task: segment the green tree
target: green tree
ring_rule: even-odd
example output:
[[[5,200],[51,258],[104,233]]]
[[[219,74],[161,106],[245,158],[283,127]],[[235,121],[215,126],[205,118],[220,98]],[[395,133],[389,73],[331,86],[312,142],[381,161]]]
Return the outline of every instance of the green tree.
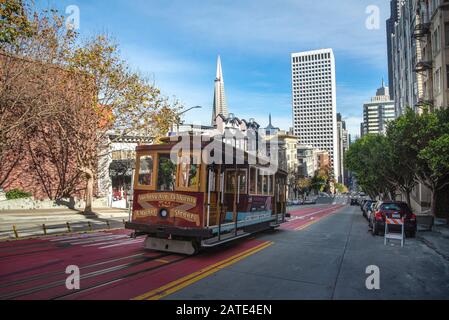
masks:
[[[328,184],[328,177],[323,170],[318,170],[312,178],[311,181],[311,189],[317,192],[321,192],[325,191],[326,187]]]
[[[400,117],[394,121],[390,122],[388,125],[385,141],[385,152],[384,152],[386,164],[384,169],[385,173],[385,178],[392,184],[397,186],[399,190],[403,192],[406,196],[407,203],[411,208],[411,200],[410,196],[412,191],[416,185],[417,162],[416,155],[407,143],[407,140],[411,130],[413,130],[411,126],[413,123],[408,120],[408,111],[405,116]]]
[[[304,195],[305,194],[311,189],[312,181],[310,178],[298,178],[296,181],[296,187],[300,194]]]
[[[27,15],[27,11],[22,0],[0,0],[0,43],[15,44],[16,39],[24,36],[29,37],[33,35],[33,29]]]
[[[384,136],[375,134],[369,134],[358,140],[353,144],[350,147],[347,153],[345,161],[347,168],[353,172],[356,177],[359,184],[363,191],[369,195],[374,199],[377,197],[389,198],[391,199],[394,195],[396,187],[393,183],[386,178],[388,174],[386,169],[390,161],[388,158],[388,147]]]
[[[417,178],[432,191],[432,198],[431,209],[433,214],[436,215],[437,199],[438,193],[445,189],[449,184],[449,108],[434,111],[430,113],[426,110],[420,115],[416,115],[412,122],[417,125],[412,135],[415,139],[409,139],[411,149],[417,153]]]

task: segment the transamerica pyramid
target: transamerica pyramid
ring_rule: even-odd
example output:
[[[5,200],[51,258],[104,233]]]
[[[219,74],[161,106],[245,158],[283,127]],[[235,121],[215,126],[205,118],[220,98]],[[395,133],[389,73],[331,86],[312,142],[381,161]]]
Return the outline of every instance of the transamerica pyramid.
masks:
[[[215,82],[214,97],[213,107],[212,122],[214,126],[217,115],[221,114],[225,117],[228,117],[228,112],[225,94],[224,85],[224,81],[222,71],[221,61],[220,56],[218,56],[217,65],[217,69]]]

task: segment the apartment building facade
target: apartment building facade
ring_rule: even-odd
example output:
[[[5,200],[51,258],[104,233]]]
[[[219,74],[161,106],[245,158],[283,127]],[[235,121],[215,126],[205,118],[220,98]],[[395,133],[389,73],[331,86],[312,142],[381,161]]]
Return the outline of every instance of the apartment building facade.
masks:
[[[399,14],[394,24],[393,33],[387,34],[387,41],[391,38],[391,62],[389,62],[392,72],[396,112],[400,115],[408,105],[416,112],[420,113],[425,106],[431,110],[448,107],[449,87],[449,0],[403,0],[399,2]],[[412,193],[412,207],[417,212],[421,212],[430,206],[431,195],[430,190],[420,183]],[[392,17],[396,14],[392,13]]]

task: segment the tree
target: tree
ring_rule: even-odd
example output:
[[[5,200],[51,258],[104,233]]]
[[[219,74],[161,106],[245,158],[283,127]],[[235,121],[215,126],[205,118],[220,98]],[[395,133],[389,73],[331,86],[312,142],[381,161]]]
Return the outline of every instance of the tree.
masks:
[[[309,178],[298,178],[296,181],[296,188],[298,189],[299,193],[303,195],[307,193],[311,188],[312,184],[312,180]]]
[[[335,186],[336,190],[341,193],[343,193],[348,192],[348,188],[344,185],[339,183],[336,183]]]
[[[311,189],[315,191],[316,192],[323,192],[325,189],[328,183],[328,176],[326,170],[317,170],[317,171],[314,176],[311,180]]]
[[[14,44],[17,38],[24,36],[31,36],[33,32],[30,21],[28,20],[26,8],[24,6],[23,1],[19,0],[0,0],[0,43]]]
[[[390,162],[387,150],[386,139],[381,135],[373,134],[369,134],[358,140],[350,146],[345,159],[346,166],[353,172],[361,188],[372,198],[382,197],[391,199],[394,195],[396,186],[387,178],[388,174],[386,170]]]
[[[410,138],[408,141],[412,150],[417,153],[417,178],[432,191],[432,201],[431,206],[432,214],[436,215],[437,197],[439,192],[446,188],[449,184],[449,157],[448,153],[449,147],[449,109],[436,110],[431,113],[426,110],[420,115],[416,115],[413,122],[417,127],[412,135],[416,140]]]
[[[58,15],[57,11],[33,12],[30,5],[28,14],[22,15],[34,17],[29,22],[32,32],[22,32],[21,26],[6,32],[13,36],[4,36],[11,40],[0,43],[3,54],[0,99],[0,150],[2,158],[21,154],[17,148],[13,148],[14,143],[20,146],[32,137],[40,137],[37,143],[28,146],[37,172],[51,199],[73,194],[81,177],[85,179],[86,211],[91,211],[94,188],[94,179],[98,177],[99,161],[110,153],[110,144],[128,135],[151,136],[156,141],[168,131],[172,123],[176,122],[179,103],[164,97],[156,86],[128,65],[120,56],[118,46],[106,36],[99,35],[83,42],[73,30],[65,28],[64,17]],[[48,166],[53,166],[58,175],[49,179],[44,174],[48,172]],[[50,130],[57,133],[57,139],[46,134]],[[74,173],[68,177],[69,169],[75,165]],[[57,69],[52,74],[47,69]],[[26,60],[30,68],[23,65]]]
[[[176,122],[179,105],[177,101],[172,103],[166,97],[162,96],[160,90],[150,83],[137,72],[133,71],[120,56],[118,48],[108,37],[100,35],[92,39],[74,50],[68,61],[71,70],[89,76],[96,91],[95,98],[92,102],[92,109],[104,120],[101,126],[91,119],[86,119],[83,125],[74,120],[72,125],[67,127],[69,131],[78,132],[78,128],[88,125],[97,131],[97,143],[86,148],[82,135],[75,141],[70,141],[77,146],[77,158],[79,170],[85,174],[87,181],[86,197],[87,195],[86,211],[91,210],[91,202],[93,190],[93,185],[98,159],[109,153],[109,145],[115,141],[129,135],[149,136],[154,137],[156,141],[167,133],[172,123]],[[115,137],[112,140],[108,138],[111,134]]]
[[[46,15],[32,14],[31,8],[21,7],[21,10],[29,10],[21,17],[33,16],[32,20],[27,21],[28,28],[15,28],[13,41],[0,41],[0,160],[3,165],[0,175],[0,185],[3,185],[10,175],[15,166],[23,159],[24,155],[31,148],[32,138],[45,131],[42,125],[49,123],[49,119],[61,111],[59,107],[66,101],[67,90],[63,86],[60,75],[61,67],[68,46],[73,43],[74,33],[63,29],[63,19],[54,15]],[[1,5],[2,17],[7,21],[15,21],[16,17],[8,17],[13,11],[4,9],[12,3],[7,1],[6,5]],[[46,190],[51,190],[45,186],[45,176],[38,170],[41,165],[39,161],[34,161],[37,166],[36,171]],[[41,149],[38,160],[46,156]],[[65,189],[65,187],[57,186],[50,189]],[[62,181],[51,181],[52,184],[58,184]],[[49,198],[53,198],[51,192],[47,192]],[[1,29],[5,32],[9,31]]]
[[[412,191],[416,185],[417,159],[415,153],[406,142],[413,129],[414,121],[409,121],[411,115],[408,110],[405,115],[389,123],[387,128],[387,132],[385,140],[385,154],[386,160],[385,173],[385,178],[391,183],[397,186],[406,196],[407,203],[411,208],[411,200],[410,196]]]

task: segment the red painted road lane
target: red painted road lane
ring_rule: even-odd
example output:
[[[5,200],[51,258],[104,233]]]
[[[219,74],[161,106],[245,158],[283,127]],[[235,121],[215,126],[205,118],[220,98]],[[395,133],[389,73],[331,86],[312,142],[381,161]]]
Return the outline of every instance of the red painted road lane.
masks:
[[[200,255],[193,257],[143,250],[143,238],[133,239],[129,238],[129,231],[121,230],[55,237],[45,237],[33,240],[14,241],[0,244],[0,300],[7,299],[129,299],[211,265],[217,262],[264,243],[254,239],[247,239],[219,249],[201,253]],[[66,289],[65,284],[66,277],[65,270],[68,265],[76,265],[80,267],[81,275],[81,291],[75,293]]]
[[[136,297],[152,290],[157,289],[171,282],[182,278],[193,273],[215,264],[228,258],[268,242],[254,239],[246,239],[234,243],[228,247],[223,247],[207,251],[193,257],[189,257],[177,263],[132,277],[120,282],[114,283],[107,287],[99,288],[86,292],[82,292],[69,298],[71,299],[80,299],[95,300],[100,299],[117,300],[128,299]]]
[[[84,265],[90,263],[100,262],[104,260],[122,256],[126,254],[129,255],[141,253],[143,238],[138,242],[133,243],[132,239],[126,238],[122,239],[123,244],[131,243],[131,245],[125,245],[112,248],[100,249],[101,247],[92,246],[88,247],[78,244],[72,244],[67,237],[50,237],[45,240],[37,239],[36,243],[38,246],[28,250],[25,255],[20,255],[21,251],[14,253],[9,252],[5,253],[0,251],[0,285],[5,282],[5,278],[9,281],[28,276],[54,271],[55,269],[65,271],[65,267],[71,264]],[[118,231],[106,232],[102,234],[75,235],[71,237],[72,241],[76,242],[80,239],[89,239],[89,235],[92,241],[100,241],[104,238],[114,234],[118,234],[129,235],[129,231]],[[16,245],[22,247],[21,241],[7,243],[13,248]]]
[[[281,227],[281,229],[286,230],[297,230],[310,224],[318,221],[326,217],[339,211],[345,205],[330,205],[326,206],[311,208],[306,208],[295,211],[290,213],[292,217],[288,222],[284,223]]]

